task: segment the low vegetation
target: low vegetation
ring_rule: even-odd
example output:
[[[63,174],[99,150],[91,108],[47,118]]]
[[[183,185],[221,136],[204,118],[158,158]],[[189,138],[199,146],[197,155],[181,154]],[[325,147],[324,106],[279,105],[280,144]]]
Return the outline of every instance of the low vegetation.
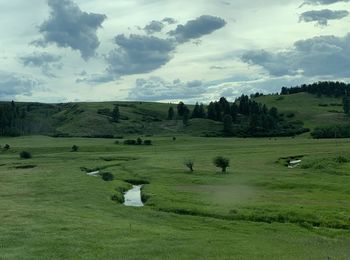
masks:
[[[221,168],[222,172],[226,172],[226,169],[230,166],[229,159],[221,156],[217,156],[219,157],[214,158],[213,162],[216,167]]]
[[[31,159],[32,157],[31,153],[27,151],[21,151],[23,152],[19,152],[21,153],[19,154],[21,159]]]

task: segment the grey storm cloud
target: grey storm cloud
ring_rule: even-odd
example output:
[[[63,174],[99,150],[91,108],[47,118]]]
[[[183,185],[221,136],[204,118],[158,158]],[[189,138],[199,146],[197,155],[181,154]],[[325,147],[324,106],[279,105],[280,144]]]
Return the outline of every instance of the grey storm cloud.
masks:
[[[51,43],[55,44],[59,47],[65,48],[69,47],[74,50],[80,51],[82,58],[86,60],[94,56],[96,50],[100,44],[97,34],[97,30],[102,27],[102,24],[107,17],[102,14],[89,13],[81,11],[78,5],[69,0],[48,0],[48,4],[51,9],[50,17],[39,26],[39,31],[43,36],[43,38],[33,42],[35,45],[44,47]]]
[[[202,16],[194,20],[189,22],[185,25],[181,27],[178,26],[176,30],[179,34],[176,35],[175,39],[172,37],[165,39],[149,35],[142,35],[132,34],[128,36],[121,34],[114,38],[114,42],[118,47],[109,52],[105,57],[107,68],[103,74],[89,75],[77,80],[80,82],[99,83],[103,83],[117,79],[125,75],[130,75],[148,73],[157,69],[168,63],[173,57],[174,52],[179,45],[191,39],[195,39],[207,34],[211,33],[225,25],[226,23],[223,19],[211,16]],[[172,32],[171,34],[175,36]]]
[[[131,34],[128,38],[124,35],[119,35],[114,39],[119,48],[113,50],[107,55],[106,60],[109,65],[107,71],[111,74],[118,76],[145,73],[152,71],[164,65],[170,61],[172,57],[172,53],[176,46],[173,41],[166,39],[162,39],[152,36],[144,36]]]
[[[329,20],[339,20],[344,18],[348,16],[349,12],[345,10],[339,10],[335,11],[327,9],[323,9],[325,10],[317,10],[309,11],[305,12],[300,15],[300,23],[301,21],[308,22],[316,22],[320,25],[323,26],[327,26]]]
[[[193,39],[197,39],[205,35],[210,34],[215,31],[225,26],[226,22],[223,18],[207,15],[202,15],[196,19],[188,21],[185,25],[178,25],[176,29],[169,32],[168,34],[176,38],[177,42],[182,43],[189,41]]]
[[[144,31],[148,34],[152,34],[157,32],[161,32],[163,30],[164,26],[163,22],[159,21],[152,20],[149,24],[144,27]]]
[[[342,2],[350,2],[350,0],[308,0],[304,1],[304,4],[317,5],[326,5]]]
[[[23,66],[30,67],[35,67],[40,68],[43,74],[49,77],[55,77],[54,73],[53,75],[53,70],[62,68],[62,64],[61,61],[62,57],[58,55],[54,55],[44,52],[45,53],[40,53],[34,52],[34,53],[24,56],[20,57],[20,60],[23,65]]]
[[[30,96],[32,95],[32,91],[41,84],[40,82],[34,79],[30,78],[26,76],[13,73],[9,73],[2,71],[0,71],[0,98],[5,99],[13,99],[18,95],[23,95]]]
[[[177,22],[174,18],[168,17],[165,18],[161,21],[167,23],[171,25],[172,24],[176,24]]]
[[[278,52],[269,52],[264,50],[252,51],[248,51],[242,56],[242,60],[247,63],[254,65],[259,65],[269,72],[272,76],[295,75],[300,74],[306,76],[320,76],[343,77],[350,77],[350,33],[343,37],[329,36],[321,36],[296,42],[293,47],[289,50]]]
[[[137,79],[134,87],[130,91],[128,97],[129,100],[137,100],[154,101],[158,101],[170,99],[186,99],[190,98],[197,97],[206,92],[207,88],[201,81],[195,80],[196,81],[183,82],[179,79],[172,81],[167,81],[161,78],[157,77],[153,77],[146,79]]]

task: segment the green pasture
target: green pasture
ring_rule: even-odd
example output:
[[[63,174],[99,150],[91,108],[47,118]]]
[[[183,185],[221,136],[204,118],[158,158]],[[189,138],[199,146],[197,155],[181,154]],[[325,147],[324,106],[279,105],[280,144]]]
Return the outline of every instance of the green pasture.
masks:
[[[40,136],[33,136],[13,138],[0,138],[1,147],[8,143],[11,148],[6,151],[0,148],[0,259],[350,259],[350,139],[326,140],[317,140],[305,138],[266,138],[262,139],[206,138],[180,136],[170,136],[142,137],[153,141],[153,145],[124,145],[122,139],[116,144],[116,139],[72,138],[55,138]],[[146,207],[138,208],[126,207],[112,197],[121,199],[124,191],[132,186],[125,180],[139,180],[149,183],[142,188]],[[229,158],[231,166],[225,175],[211,163],[214,157],[219,155]],[[88,176],[83,169],[110,171],[116,178],[108,183],[99,177]],[[291,169],[286,167],[287,161],[296,156],[302,160],[301,166]],[[194,173],[190,172],[184,165],[184,160],[194,160]],[[32,159],[20,159],[19,154],[22,150],[32,153]],[[70,152],[73,145],[79,146],[78,152]]]

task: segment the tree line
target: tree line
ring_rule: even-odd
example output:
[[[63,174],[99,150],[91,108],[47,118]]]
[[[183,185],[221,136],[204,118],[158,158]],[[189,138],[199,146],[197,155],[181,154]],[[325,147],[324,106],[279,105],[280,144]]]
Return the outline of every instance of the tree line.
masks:
[[[168,114],[168,121],[180,117],[183,121],[184,125],[187,125],[189,119],[200,118],[221,122],[223,123],[223,129],[222,134],[226,136],[288,136],[302,133],[309,130],[302,127],[302,123],[294,124],[288,123],[279,113],[276,107],[267,108],[267,106],[257,102],[251,97],[243,94],[232,103],[228,102],[226,98],[222,97],[217,101],[210,102],[206,108],[203,104],[196,103],[192,111],[181,101],[177,106],[177,116],[173,107],[169,107]]]
[[[25,123],[26,113],[25,109],[21,108],[13,101],[9,103],[4,103],[0,104],[0,135],[3,136],[18,136],[24,133],[25,131]]]
[[[336,82],[330,81],[319,81],[321,82],[316,82],[312,84],[304,84],[299,86],[291,87],[282,87],[281,91],[281,95],[286,95],[298,93],[305,92],[319,96],[325,95],[330,97],[331,96],[338,97],[347,96],[350,92],[350,84],[347,84],[343,82],[335,81]]]

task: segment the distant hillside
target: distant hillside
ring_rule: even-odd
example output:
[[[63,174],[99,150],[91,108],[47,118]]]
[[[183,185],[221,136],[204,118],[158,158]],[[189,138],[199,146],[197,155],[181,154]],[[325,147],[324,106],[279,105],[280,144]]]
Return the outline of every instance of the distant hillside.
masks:
[[[206,119],[190,119],[186,128],[183,124],[181,118],[176,118],[173,120],[167,120],[167,115],[169,107],[173,107],[176,111],[176,104],[169,104],[145,102],[85,102],[83,103],[49,104],[37,103],[16,103],[16,110],[21,111],[25,111],[26,116],[24,120],[23,126],[18,134],[40,134],[58,136],[100,137],[107,137],[129,135],[175,134],[173,133],[197,135],[198,136],[222,132],[222,123]],[[111,118],[106,111],[111,111],[116,104],[120,111],[120,119],[118,123],[111,121]],[[11,106],[9,102],[1,102],[0,106],[4,105]],[[193,106],[188,105],[191,110]],[[5,117],[6,122],[10,121]],[[18,135],[16,130],[14,135]]]
[[[103,137],[108,138],[131,135],[185,134],[199,136],[238,136],[242,137],[287,136],[297,135],[317,128],[319,133],[325,132],[320,127],[328,127],[326,132],[336,132],[345,125],[350,125],[350,116],[344,113],[343,103],[345,99],[350,105],[348,94],[349,85],[337,82],[319,82],[314,84],[288,88],[282,88],[281,95],[263,95],[258,93],[250,98],[244,95],[236,99],[234,103],[229,102],[223,97],[218,101],[210,102],[207,106],[199,105],[171,104],[148,102],[90,102],[53,104],[33,103],[0,102],[0,136],[13,136],[29,134],[35,134],[50,135],[60,137]],[[321,136],[332,136],[328,133]],[[334,125],[338,128],[328,128]],[[348,133],[338,136],[347,136]]]
[[[59,137],[102,137],[109,138],[128,135],[185,134],[199,136],[287,136],[299,134],[305,131],[302,127],[302,123],[292,124],[280,116],[276,108],[269,108],[258,103],[246,96],[242,96],[240,100],[235,103],[230,103],[223,97],[219,101],[211,102],[208,106],[200,105],[195,106],[182,104],[184,111],[180,115],[178,104],[169,104],[142,102],[117,102],[83,103],[50,104],[32,103],[0,103],[0,125],[3,130],[2,135],[9,136],[14,136],[28,134],[41,134]],[[169,119],[169,108],[174,111],[171,119]],[[113,119],[116,113],[118,120]]]
[[[350,120],[349,116],[345,115],[343,111],[342,98],[340,97],[328,97],[323,95],[318,97],[317,95],[301,92],[300,93],[285,95],[268,95],[255,98],[256,101],[267,105],[268,106],[273,106],[277,107],[280,113],[283,113],[292,120],[299,120],[304,122],[304,126],[312,130],[319,126],[334,125],[340,125],[349,124]]]

